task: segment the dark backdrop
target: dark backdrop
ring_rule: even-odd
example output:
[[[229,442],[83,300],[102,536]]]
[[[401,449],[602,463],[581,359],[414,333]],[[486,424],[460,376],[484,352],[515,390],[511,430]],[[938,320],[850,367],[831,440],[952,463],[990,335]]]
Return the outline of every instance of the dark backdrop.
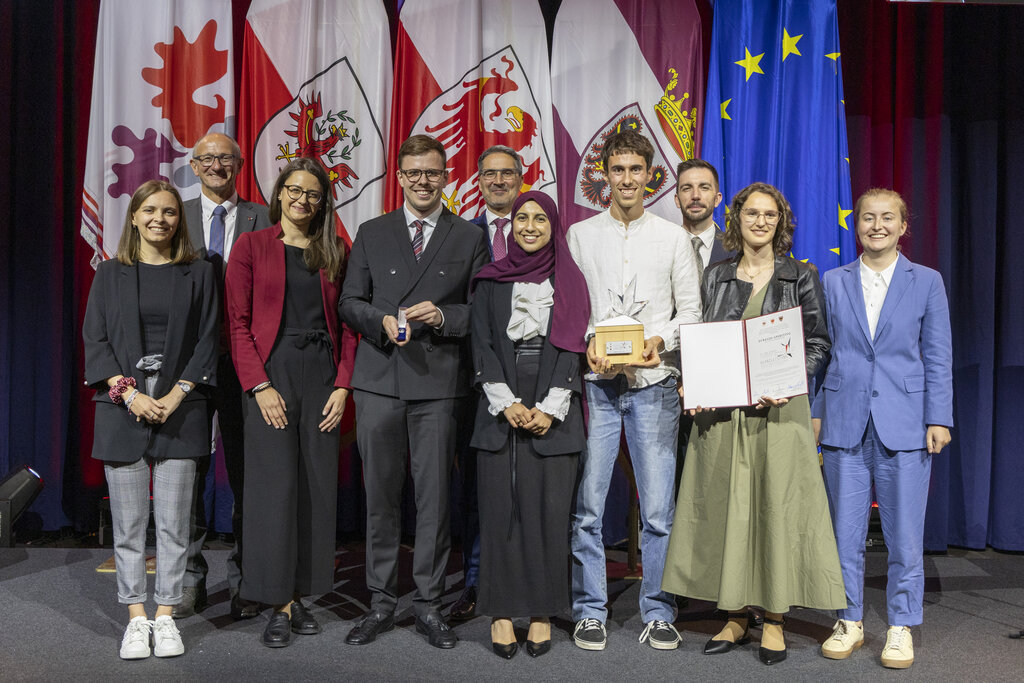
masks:
[[[943,550],[949,545],[1024,550],[1024,468],[1018,450],[1024,431],[1015,403],[1024,388],[1024,314],[1016,304],[1024,275],[1024,234],[1011,229],[1024,213],[1024,79],[1020,78],[1024,35],[1024,7],[893,4],[880,0],[839,0],[841,44],[854,196],[873,185],[893,187],[906,196],[913,216],[904,249],[911,259],[941,270],[949,290],[954,339],[955,427],[951,447],[935,459],[926,533],[928,550]],[[99,0],[0,0],[0,90],[9,104],[0,109],[0,475],[21,464],[31,464],[45,477],[45,489],[21,524],[30,528],[91,530],[96,524],[96,503],[104,488],[101,465],[90,458],[92,409],[82,385],[80,329],[86,293],[91,282],[90,252],[79,235],[80,203]],[[235,41],[240,41],[248,0],[235,0]],[[541,1],[550,27],[559,2]],[[358,504],[346,514],[358,516]]]

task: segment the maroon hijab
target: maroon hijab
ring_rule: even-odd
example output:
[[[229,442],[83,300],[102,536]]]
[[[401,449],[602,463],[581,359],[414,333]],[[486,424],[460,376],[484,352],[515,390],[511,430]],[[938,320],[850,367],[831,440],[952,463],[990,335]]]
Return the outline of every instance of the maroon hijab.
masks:
[[[590,313],[590,300],[584,277],[570,254],[555,202],[547,194],[537,191],[530,191],[520,195],[513,204],[511,215],[514,224],[516,214],[526,202],[535,201],[548,217],[552,231],[551,241],[539,250],[529,254],[513,241],[505,258],[484,266],[474,278],[473,287],[479,281],[540,283],[553,277],[554,297],[549,338],[556,347],[569,351],[582,352],[586,350],[585,335]]]

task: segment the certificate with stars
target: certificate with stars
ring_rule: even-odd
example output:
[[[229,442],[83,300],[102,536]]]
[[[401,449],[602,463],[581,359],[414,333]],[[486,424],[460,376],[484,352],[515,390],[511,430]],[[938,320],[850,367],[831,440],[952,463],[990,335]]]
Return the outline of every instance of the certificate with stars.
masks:
[[[755,405],[762,396],[780,399],[808,393],[801,310],[800,306],[740,321],[712,322],[680,326],[680,368],[682,375],[684,408],[716,408]]]

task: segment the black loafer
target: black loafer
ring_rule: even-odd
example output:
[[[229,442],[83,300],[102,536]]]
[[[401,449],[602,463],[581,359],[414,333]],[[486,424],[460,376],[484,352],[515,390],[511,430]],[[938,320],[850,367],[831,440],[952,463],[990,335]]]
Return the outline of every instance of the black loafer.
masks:
[[[291,630],[289,616],[286,612],[274,612],[271,616],[269,621],[262,635],[262,642],[265,646],[275,648],[280,647],[284,647],[290,644]]]
[[[294,600],[291,606],[291,613],[290,624],[292,632],[303,635],[314,635],[321,632],[320,625],[300,600]]]
[[[449,619],[456,621],[462,621],[470,619],[475,616],[475,610],[477,599],[477,591],[476,586],[467,586],[459,597],[452,605],[449,612]]]
[[[378,635],[393,629],[394,625],[394,614],[385,613],[371,609],[349,633],[346,637],[345,642],[350,645],[365,645],[374,641]]]
[[[243,599],[237,593],[231,597],[230,610],[231,617],[235,620],[241,620],[250,619],[258,616],[260,609],[259,603]]]
[[[182,587],[182,598],[180,602],[172,608],[172,618],[177,619],[188,618],[201,611],[207,606],[208,600],[205,584],[201,583],[194,586]]]
[[[416,631],[427,636],[429,644],[440,649],[447,649],[454,648],[458,640],[456,635],[437,611],[431,611],[424,615],[416,617]]]
[[[544,641],[538,642],[527,640],[526,643],[526,651],[528,655],[535,658],[543,655],[550,651],[551,647],[551,640],[549,639]]]
[[[500,657],[507,660],[511,659],[516,653],[518,649],[518,644],[515,642],[507,644],[501,644],[492,642],[492,650]]]

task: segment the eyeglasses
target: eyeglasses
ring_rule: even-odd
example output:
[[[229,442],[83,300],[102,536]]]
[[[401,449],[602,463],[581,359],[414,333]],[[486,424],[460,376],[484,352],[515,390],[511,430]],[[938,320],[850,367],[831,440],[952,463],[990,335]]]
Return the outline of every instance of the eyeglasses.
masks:
[[[298,200],[304,195],[311,204],[317,205],[323,200],[323,193],[316,190],[304,190],[302,187],[294,185],[286,185],[284,187],[290,199],[294,201]]]
[[[435,182],[439,180],[445,171],[444,169],[428,169],[424,170],[418,169],[412,169],[404,170],[400,169],[399,172],[409,181],[413,183],[419,182],[421,176],[425,175],[427,180],[431,182]]]
[[[489,181],[493,180],[500,174],[501,180],[513,180],[518,174],[515,169],[488,169],[486,170],[480,171],[479,176],[483,179]]]
[[[767,224],[772,225],[776,224],[780,218],[780,213],[776,211],[760,211],[753,209],[745,209],[741,211],[741,215],[747,222],[754,223],[757,221],[759,217],[764,217]]]
[[[207,154],[192,158],[196,161],[204,168],[208,168],[213,165],[215,160],[220,162],[221,166],[232,166],[235,162],[237,158],[236,155],[231,154],[211,155]]]

